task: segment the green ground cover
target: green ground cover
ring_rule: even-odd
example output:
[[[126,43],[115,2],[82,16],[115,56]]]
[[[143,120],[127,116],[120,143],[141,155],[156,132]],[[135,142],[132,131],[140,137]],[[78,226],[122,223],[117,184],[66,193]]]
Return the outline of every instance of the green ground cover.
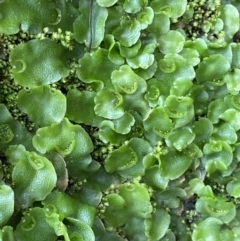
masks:
[[[240,241],[240,63],[240,0],[57,0],[0,0],[0,241],[170,241]]]

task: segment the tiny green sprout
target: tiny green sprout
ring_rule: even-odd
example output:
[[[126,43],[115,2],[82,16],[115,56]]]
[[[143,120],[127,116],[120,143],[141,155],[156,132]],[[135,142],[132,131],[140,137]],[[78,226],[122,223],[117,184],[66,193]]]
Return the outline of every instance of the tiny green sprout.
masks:
[[[12,138],[13,140],[14,135],[9,125],[7,124],[0,124],[0,143],[6,143],[11,142]]]

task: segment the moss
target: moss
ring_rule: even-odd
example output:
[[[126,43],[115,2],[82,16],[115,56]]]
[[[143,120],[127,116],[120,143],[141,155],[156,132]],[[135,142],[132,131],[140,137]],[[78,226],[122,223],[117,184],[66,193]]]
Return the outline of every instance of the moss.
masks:
[[[152,1],[142,0],[129,1],[125,0],[81,0],[38,1],[2,0],[0,7],[0,186],[14,192],[15,197],[0,198],[4,206],[8,200],[11,206],[0,225],[0,240],[7,241],[16,239],[49,241],[60,240],[112,240],[116,241],[131,240],[135,241],[176,240],[232,240],[239,237],[239,165],[240,155],[239,132],[239,77],[240,73],[239,20],[239,5],[236,1],[218,0],[156,0]]]

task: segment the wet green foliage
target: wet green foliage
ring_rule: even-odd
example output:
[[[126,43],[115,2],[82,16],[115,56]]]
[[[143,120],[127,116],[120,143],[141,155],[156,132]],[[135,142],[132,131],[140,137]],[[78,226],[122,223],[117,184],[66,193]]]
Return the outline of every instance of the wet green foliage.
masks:
[[[104,240],[119,241],[206,241],[240,241],[240,168],[240,81],[240,4],[235,0],[70,0],[25,0],[1,0],[0,5],[0,226],[0,241],[100,241]]]

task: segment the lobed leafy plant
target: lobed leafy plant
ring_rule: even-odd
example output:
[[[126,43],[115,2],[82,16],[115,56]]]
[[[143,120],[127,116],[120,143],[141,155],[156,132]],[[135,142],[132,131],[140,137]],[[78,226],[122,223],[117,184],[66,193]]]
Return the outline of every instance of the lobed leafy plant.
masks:
[[[39,0],[0,0],[0,222],[0,241],[103,241],[167,241],[240,241],[240,208],[240,43],[240,2],[235,0]]]

